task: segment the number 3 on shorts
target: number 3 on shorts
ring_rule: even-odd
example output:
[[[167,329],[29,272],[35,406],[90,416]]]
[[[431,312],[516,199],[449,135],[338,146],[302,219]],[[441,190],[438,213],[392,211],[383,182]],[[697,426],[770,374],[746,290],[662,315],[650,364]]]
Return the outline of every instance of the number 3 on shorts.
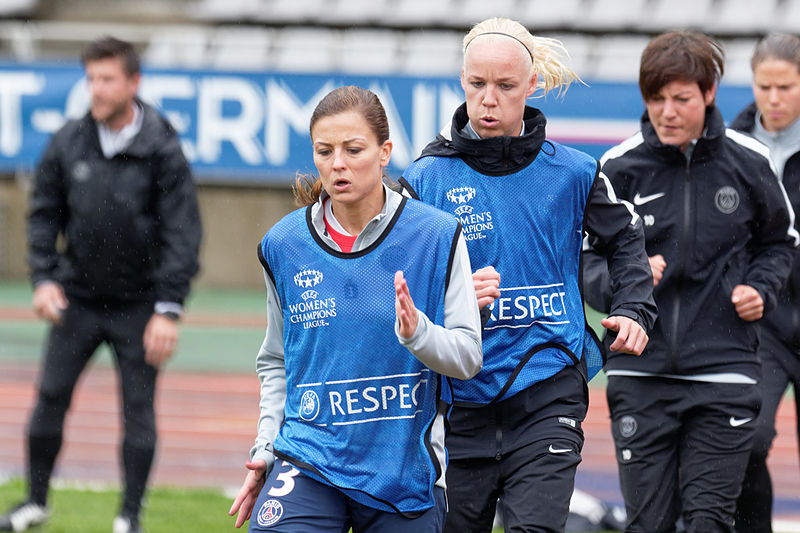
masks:
[[[268,491],[268,495],[274,497],[280,497],[288,495],[294,489],[295,483],[293,478],[301,473],[285,460],[282,463],[282,467],[289,466],[290,470],[278,473],[276,480],[281,482],[281,486],[274,486]]]

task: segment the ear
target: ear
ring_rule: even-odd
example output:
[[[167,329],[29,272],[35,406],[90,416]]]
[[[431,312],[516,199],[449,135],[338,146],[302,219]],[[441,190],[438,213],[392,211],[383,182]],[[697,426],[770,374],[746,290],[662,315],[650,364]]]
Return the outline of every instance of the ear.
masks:
[[[384,167],[388,166],[390,159],[393,146],[392,141],[387,139],[380,147],[380,166]]]
[[[137,90],[138,92],[138,88],[140,81],[140,73],[136,73],[130,76],[129,77],[129,82],[136,92]]]
[[[462,89],[466,91],[466,87],[465,70],[463,66],[462,65],[460,80]]]
[[[534,72],[531,76],[529,81],[529,85],[526,92],[526,98],[531,97],[534,93],[537,87],[538,79],[538,75]]]
[[[712,85],[712,86],[709,90],[704,93],[704,100],[706,107],[710,106],[714,101],[716,93],[717,87],[716,85]]]

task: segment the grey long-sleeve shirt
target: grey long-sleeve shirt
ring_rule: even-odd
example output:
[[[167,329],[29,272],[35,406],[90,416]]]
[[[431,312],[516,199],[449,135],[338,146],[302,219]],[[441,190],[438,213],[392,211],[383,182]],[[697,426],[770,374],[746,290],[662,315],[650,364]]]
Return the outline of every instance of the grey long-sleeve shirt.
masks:
[[[397,322],[394,327],[399,342],[424,364],[435,372],[460,379],[468,379],[477,373],[482,365],[481,327],[468,253],[464,238],[461,234],[458,239],[445,300],[444,327],[432,323],[426,315],[418,310],[419,319],[416,330],[410,338],[404,338],[399,335]],[[260,415],[258,423],[258,435],[251,451],[251,459],[265,459],[269,468],[274,460],[272,444],[283,421],[286,396],[286,382],[283,339],[283,317],[276,289],[270,278],[265,274],[267,293],[267,324],[266,334],[256,361],[257,371],[261,384]],[[355,240],[352,251],[356,252],[370,246],[385,230],[402,200],[401,195],[385,187],[385,201],[382,211],[369,222]],[[443,416],[439,415],[434,423],[431,440],[442,469],[442,474],[436,485],[444,487],[445,457]],[[324,201],[327,196],[323,191],[320,200],[312,206],[312,222],[319,236],[332,247],[338,247],[327,233],[323,219]]]

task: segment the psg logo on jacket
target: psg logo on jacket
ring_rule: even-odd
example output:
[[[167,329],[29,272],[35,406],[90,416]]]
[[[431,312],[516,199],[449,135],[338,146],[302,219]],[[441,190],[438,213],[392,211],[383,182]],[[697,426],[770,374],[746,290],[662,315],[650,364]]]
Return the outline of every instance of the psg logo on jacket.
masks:
[[[482,239],[487,237],[486,232],[493,230],[493,217],[490,210],[483,211],[470,203],[477,197],[477,192],[475,188],[468,186],[462,186],[450,189],[445,194],[448,201],[455,205],[453,212],[458,218],[461,223],[464,236],[467,241]]]
[[[724,214],[732,214],[738,208],[740,201],[738,192],[732,186],[724,186],[717,191],[715,195],[715,204],[718,210]]]

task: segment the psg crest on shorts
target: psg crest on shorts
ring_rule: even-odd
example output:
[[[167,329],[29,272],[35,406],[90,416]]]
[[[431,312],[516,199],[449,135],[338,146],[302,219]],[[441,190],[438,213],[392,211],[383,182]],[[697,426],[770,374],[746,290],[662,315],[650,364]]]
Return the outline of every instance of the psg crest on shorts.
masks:
[[[273,499],[268,499],[261,507],[257,516],[257,521],[260,526],[264,527],[272,525],[279,521],[282,517],[284,511],[281,503],[277,500]]]

